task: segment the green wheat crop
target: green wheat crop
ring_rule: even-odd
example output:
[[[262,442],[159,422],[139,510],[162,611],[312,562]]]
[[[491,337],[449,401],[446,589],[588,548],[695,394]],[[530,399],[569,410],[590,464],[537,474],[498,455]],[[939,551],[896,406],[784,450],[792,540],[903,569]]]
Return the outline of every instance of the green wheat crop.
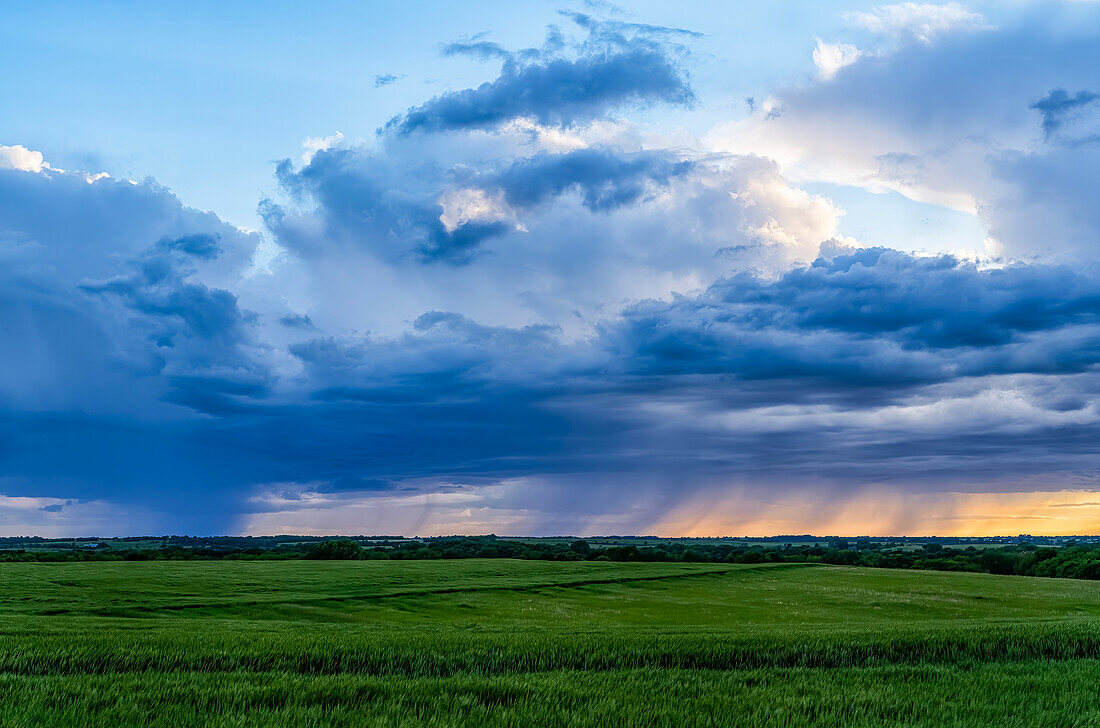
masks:
[[[1092,726],[1100,719],[1100,582],[787,564],[763,565],[498,561],[142,562],[0,564],[0,726],[695,726]]]

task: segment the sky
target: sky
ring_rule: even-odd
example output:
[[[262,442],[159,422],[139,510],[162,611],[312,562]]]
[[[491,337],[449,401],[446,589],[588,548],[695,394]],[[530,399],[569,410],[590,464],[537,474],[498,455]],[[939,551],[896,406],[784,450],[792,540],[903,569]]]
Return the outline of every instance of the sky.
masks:
[[[727,535],[817,534],[878,535],[1086,534],[1100,531],[1100,2],[1071,1],[974,3],[714,2],[438,3],[196,3],[8,3],[0,32],[0,352],[0,535],[276,534]]]

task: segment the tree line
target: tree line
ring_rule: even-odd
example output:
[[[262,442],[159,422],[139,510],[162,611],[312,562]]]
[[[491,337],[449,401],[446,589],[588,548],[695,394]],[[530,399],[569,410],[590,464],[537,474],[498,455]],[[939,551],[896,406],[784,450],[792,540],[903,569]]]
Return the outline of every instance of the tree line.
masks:
[[[82,549],[10,550],[0,552],[0,561],[43,562],[143,560],[216,560],[265,559],[358,560],[381,559],[396,560],[494,558],[576,561],[735,563],[820,563],[877,568],[916,569],[1100,580],[1100,544],[1068,542],[1057,549],[1025,543],[986,548],[946,546],[928,542],[915,549],[893,546],[864,539],[833,539],[826,543],[749,545],[741,543],[660,542],[654,545],[599,545],[584,540],[564,541],[523,541],[490,536],[442,537],[411,541],[374,541],[365,543],[347,538],[298,542],[276,542],[248,548],[168,545],[159,548],[91,550]]]

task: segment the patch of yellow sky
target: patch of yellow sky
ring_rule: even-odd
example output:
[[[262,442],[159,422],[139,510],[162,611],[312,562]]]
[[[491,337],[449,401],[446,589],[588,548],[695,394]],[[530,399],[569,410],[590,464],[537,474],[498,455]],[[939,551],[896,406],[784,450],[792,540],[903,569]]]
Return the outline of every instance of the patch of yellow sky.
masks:
[[[726,535],[759,536],[788,534],[989,536],[1027,533],[1039,535],[1083,535],[1100,533],[1100,492],[1074,490],[996,493],[990,492],[946,492],[918,493],[869,489],[854,493],[804,489],[770,498],[761,496],[759,491],[735,491],[698,498],[672,510],[646,532],[670,536],[711,536]]]
[[[570,530],[576,535],[623,533],[651,534],[668,537],[763,536],[790,534],[897,536],[986,536],[1028,533],[1038,535],[1100,535],[1100,492],[1081,490],[994,492],[963,491],[941,492],[917,492],[882,485],[855,490],[818,483],[787,489],[737,485],[697,492],[656,518],[642,516],[643,509],[593,515],[569,529],[556,524],[554,533]],[[312,498],[266,503],[274,508],[249,515],[241,530],[246,534],[295,533],[322,535],[337,533],[388,533],[410,535],[486,534],[534,535],[546,530],[537,512],[520,507],[496,507],[483,501],[482,489],[462,489],[454,492],[386,495],[347,499],[317,494]]]

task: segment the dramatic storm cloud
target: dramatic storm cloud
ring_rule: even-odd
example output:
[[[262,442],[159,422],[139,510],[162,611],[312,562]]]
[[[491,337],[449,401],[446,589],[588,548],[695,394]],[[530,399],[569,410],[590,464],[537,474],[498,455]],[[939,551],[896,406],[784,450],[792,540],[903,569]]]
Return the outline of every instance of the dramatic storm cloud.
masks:
[[[482,33],[446,42],[430,61],[440,74],[455,64],[480,77],[418,94],[419,72],[390,58],[358,86],[389,100],[379,123],[309,129],[305,153],[276,146],[253,231],[196,208],[155,180],[74,170],[79,154],[36,150],[26,139],[4,136],[0,156],[0,530],[7,533],[268,532],[510,533],[847,531],[982,532],[1018,522],[1020,531],[1067,531],[1091,523],[1086,505],[1100,486],[1100,226],[1094,192],[1100,182],[1100,70],[1095,6],[1050,9],[1038,21],[1028,7],[996,18],[964,6],[907,4],[836,9],[837,22],[806,44],[801,74],[745,101],[713,81],[714,38],[691,30],[570,13],[549,17],[546,37],[519,51]],[[949,230],[940,246],[881,244],[894,210],[967,223],[983,233],[975,240]]]

